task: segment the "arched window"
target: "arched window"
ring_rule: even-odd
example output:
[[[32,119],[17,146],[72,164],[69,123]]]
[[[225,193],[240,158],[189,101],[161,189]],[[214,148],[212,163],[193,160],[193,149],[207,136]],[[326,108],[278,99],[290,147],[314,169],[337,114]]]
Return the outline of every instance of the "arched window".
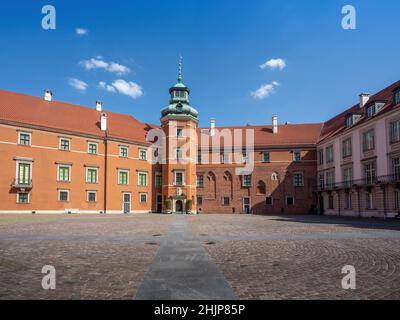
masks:
[[[271,176],[271,180],[274,181],[279,181],[279,174],[277,172],[273,172]]]
[[[224,172],[224,180],[226,181],[230,181],[232,180],[232,176],[229,171],[225,171],[227,172]]]
[[[265,196],[266,192],[266,185],[263,181],[259,181],[257,185],[257,193],[260,194],[264,194]]]

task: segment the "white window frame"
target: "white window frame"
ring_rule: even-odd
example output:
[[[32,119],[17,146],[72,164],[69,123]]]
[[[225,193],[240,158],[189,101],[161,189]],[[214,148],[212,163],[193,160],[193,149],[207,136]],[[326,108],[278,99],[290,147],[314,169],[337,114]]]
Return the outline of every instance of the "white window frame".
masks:
[[[323,165],[324,163],[324,149],[320,149],[317,151],[318,165]]]
[[[16,176],[16,181],[19,182],[19,164],[28,164],[30,167],[30,172],[29,181],[32,181],[33,162],[32,161],[24,160],[17,160],[16,163],[16,173],[15,178]]]
[[[95,190],[89,190],[86,192],[87,196],[86,199],[88,203],[97,203],[97,199],[99,198],[97,198],[98,194],[97,196],[97,191]],[[89,195],[90,193],[94,193],[95,195],[95,201],[90,201],[89,199]]]
[[[174,185],[177,186],[184,186],[185,184],[185,172],[181,170],[176,170],[178,171],[174,171]],[[182,184],[177,184],[177,180],[176,177],[177,177],[177,173],[181,173],[182,175]]]
[[[147,149],[141,148],[139,148],[139,150],[138,159],[142,161],[147,161],[147,158],[148,154]],[[145,156],[144,158],[141,157],[141,153],[144,152]]]
[[[304,172],[294,172],[293,175],[293,186],[296,187],[304,187],[305,185],[305,183]],[[296,181],[296,175],[301,175],[301,184],[297,184]]]
[[[129,185],[130,183],[130,171],[128,170],[122,169],[118,169],[118,178],[117,176],[118,181],[118,185],[123,186]],[[125,184],[121,183],[120,176],[121,173],[127,173],[127,183]]]
[[[325,153],[326,159],[326,163],[329,164],[334,162],[334,149],[333,145],[329,145],[331,146],[326,147]]]
[[[375,149],[376,148],[375,135],[375,131],[373,128],[362,133],[362,150],[363,152],[367,152]],[[368,137],[369,139],[369,140],[367,139]]]
[[[335,184],[335,176],[333,171],[328,171],[330,172],[326,172],[326,186],[330,188],[332,188]]]
[[[88,154],[97,155],[99,150],[98,149],[99,144],[96,142],[88,142],[88,147],[87,152]],[[90,147],[91,145],[95,145],[96,147],[96,152],[94,153],[90,152]]]
[[[343,181],[345,185],[345,187],[351,188],[350,187],[352,186],[348,185],[346,186],[346,184],[350,184],[353,180],[354,175],[353,168],[354,167],[347,167],[343,168]],[[347,175],[350,173],[350,176]]]
[[[71,182],[72,180],[72,165],[66,164],[57,164],[57,182]],[[61,180],[60,177],[60,167],[68,167],[69,169],[69,180]]]
[[[120,145],[119,148],[119,157],[124,158],[129,158],[129,147],[124,145]],[[122,152],[123,149],[126,149],[126,156],[123,155]]]
[[[141,192],[140,194],[139,192],[139,203],[143,204],[144,203],[148,203],[148,193]],[[146,201],[142,201],[142,196],[145,196],[146,197]]]
[[[64,137],[60,137],[59,140],[59,150],[62,151],[71,151],[72,147],[72,139],[70,138]],[[68,147],[68,149],[62,149],[61,144],[62,146],[62,141],[67,141],[69,142]]]
[[[180,126],[179,126],[177,127],[176,128],[176,137],[179,138],[183,138],[185,137],[184,132],[184,127]],[[181,135],[178,134],[178,130],[181,130]]]
[[[21,191],[17,192],[17,199],[16,203],[19,204],[30,204],[30,192],[24,192]],[[21,194],[27,194],[28,196],[28,201],[26,202],[20,202],[19,199],[19,195]]]
[[[398,91],[395,91],[394,95],[394,99],[393,100],[395,105],[396,105],[400,104],[400,90],[396,90]]]
[[[377,108],[376,103],[373,103],[369,105],[366,108],[366,117],[369,118],[375,116],[377,112]]]
[[[178,146],[175,150],[175,160],[178,160],[179,161],[184,159],[183,150],[183,148],[179,147]],[[178,150],[180,155],[179,157],[178,155]]]
[[[18,145],[23,146],[31,146],[32,144],[32,133],[30,132],[22,131],[18,131]],[[29,137],[29,144],[21,144],[21,137],[22,133],[24,135],[28,135]]]
[[[140,171],[138,171],[137,174],[137,185],[140,187],[147,187],[149,182],[148,177],[148,172]],[[140,175],[142,174],[146,175],[146,183],[145,185],[141,185],[140,182]]]
[[[242,175],[242,187],[247,188],[248,188],[252,187],[253,183],[253,178],[252,174],[244,174],[246,175]],[[250,184],[248,185],[245,184],[245,178],[246,176],[250,176]]]
[[[99,182],[99,168],[95,167],[86,167],[86,183],[89,184],[98,184]],[[90,170],[95,170],[96,172],[96,181],[94,182],[89,182],[89,181],[88,177],[89,179],[88,171]]]
[[[353,206],[352,203],[352,196],[351,192],[347,192],[349,193],[345,193],[344,205],[344,209],[347,210],[351,210]]]
[[[58,192],[58,201],[61,202],[69,202],[70,200],[70,190],[63,189],[59,189]],[[66,192],[67,194],[67,200],[61,200],[61,192]]]
[[[390,142],[392,144],[400,142],[400,120],[398,120],[390,122],[389,126]]]
[[[196,177],[196,187],[199,188],[204,188],[204,174],[197,174]],[[199,181],[199,177],[202,177],[202,183],[200,186]]]
[[[228,196],[223,196],[222,199],[222,206],[230,206],[231,204],[231,198]],[[227,204],[225,203],[225,199],[228,199],[228,203]]]
[[[354,123],[354,116],[352,115],[348,116],[347,116],[345,121],[345,125],[347,128],[351,127]]]
[[[293,151],[293,161],[296,162],[300,162],[302,158],[301,153],[301,151],[297,150],[295,151]],[[299,154],[300,156],[299,160],[296,159],[296,154]]]
[[[352,140],[351,138],[347,138],[342,141],[342,158],[347,158],[352,157]]]
[[[400,177],[400,157],[392,157],[391,160],[391,172],[393,176],[397,179],[399,179]]]
[[[368,210],[372,210],[376,209],[374,207],[374,197],[372,192],[368,192],[367,190],[366,195],[367,199],[365,200],[367,200],[366,207],[367,205],[366,209]]]

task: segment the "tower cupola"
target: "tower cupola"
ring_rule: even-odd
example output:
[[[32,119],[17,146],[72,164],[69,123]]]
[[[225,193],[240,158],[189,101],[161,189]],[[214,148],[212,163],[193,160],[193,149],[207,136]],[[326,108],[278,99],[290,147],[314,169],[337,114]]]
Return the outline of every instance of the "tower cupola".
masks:
[[[196,109],[190,106],[189,99],[190,89],[183,84],[182,69],[182,56],[179,61],[178,70],[178,82],[173,86],[169,89],[170,97],[170,104],[161,111],[163,117],[170,115],[187,115],[192,116],[196,118],[198,117],[198,113]]]

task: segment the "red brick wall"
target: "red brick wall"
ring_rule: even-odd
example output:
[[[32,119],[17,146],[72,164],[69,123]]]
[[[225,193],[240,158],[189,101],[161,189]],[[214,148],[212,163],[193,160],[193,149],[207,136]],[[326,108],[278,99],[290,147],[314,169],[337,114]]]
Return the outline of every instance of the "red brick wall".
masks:
[[[258,214],[304,214],[308,213],[312,205],[316,205],[316,199],[313,195],[312,190],[316,183],[316,151],[312,149],[302,151],[302,161],[298,162],[292,162],[292,150],[270,152],[271,163],[261,163],[261,152],[256,152],[254,157],[255,163],[254,171],[252,175],[252,186],[249,188],[243,188],[241,178],[235,174],[235,169],[238,165],[215,164],[208,164],[197,165],[197,170],[198,174],[204,174],[204,188],[197,188],[197,195],[203,197],[203,205],[199,205],[200,213],[234,213],[238,214],[243,213],[243,197],[250,197],[251,208],[253,213]],[[304,187],[294,187],[293,180],[293,172],[304,172]],[[259,181],[263,181],[266,186],[266,190],[265,194],[259,194],[257,186]],[[286,205],[286,196],[294,196],[294,205],[290,206]],[[230,197],[230,205],[224,206],[222,200],[225,196]],[[266,197],[273,196],[273,205],[266,205]],[[271,177],[274,172],[277,172],[279,176],[279,181],[272,181]]]

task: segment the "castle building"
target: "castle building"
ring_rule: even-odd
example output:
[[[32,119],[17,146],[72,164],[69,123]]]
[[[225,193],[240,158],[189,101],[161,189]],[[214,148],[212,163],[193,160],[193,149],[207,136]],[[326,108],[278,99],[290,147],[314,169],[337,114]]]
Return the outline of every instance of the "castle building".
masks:
[[[398,214],[400,207],[400,134],[400,80],[374,95],[364,93],[360,95],[359,103],[349,108],[325,123],[317,146],[318,154],[318,185],[319,211],[324,214],[372,217],[392,217]]]
[[[212,119],[208,128],[198,128],[199,113],[189,100],[190,90],[183,82],[180,63],[177,83],[169,89],[170,99],[168,106],[161,110],[160,125],[144,123],[130,116],[104,110],[102,103],[98,101],[93,108],[74,105],[54,100],[52,92],[47,90],[42,98],[0,90],[0,153],[2,157],[2,169],[0,173],[0,213],[159,213],[300,214],[317,211],[328,214],[375,215],[392,215],[400,205],[397,177],[400,166],[400,115],[396,107],[400,100],[400,81],[372,97],[362,96],[361,103],[325,123],[317,124],[278,124],[278,116],[273,116],[271,125],[227,127],[216,127],[216,120]]]

